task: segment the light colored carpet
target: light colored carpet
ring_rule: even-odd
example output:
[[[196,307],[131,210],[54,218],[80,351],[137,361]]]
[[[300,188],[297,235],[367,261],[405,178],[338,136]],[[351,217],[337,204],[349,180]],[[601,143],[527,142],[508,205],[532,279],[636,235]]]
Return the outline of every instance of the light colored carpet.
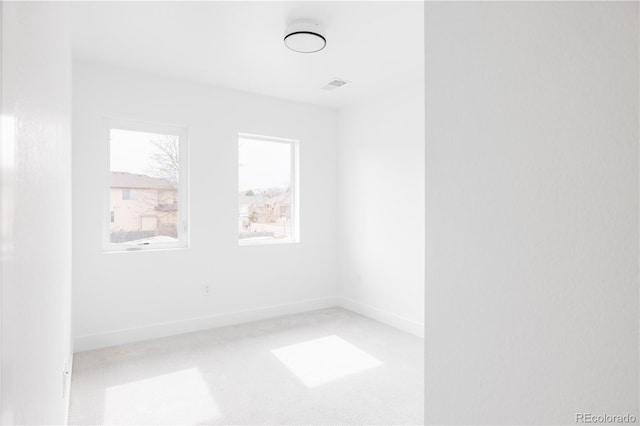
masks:
[[[70,424],[297,424],[376,424],[380,425],[423,424],[424,402],[423,340],[346,310],[333,308],[240,325],[209,330],[75,354],[71,396]]]

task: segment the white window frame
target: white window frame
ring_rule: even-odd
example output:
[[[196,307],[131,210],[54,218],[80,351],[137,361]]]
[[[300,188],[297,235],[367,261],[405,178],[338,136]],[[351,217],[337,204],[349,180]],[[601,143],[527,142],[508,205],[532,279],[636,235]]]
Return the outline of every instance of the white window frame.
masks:
[[[287,238],[268,240],[260,240],[250,241],[238,239],[238,245],[243,246],[273,245],[284,244],[294,244],[300,242],[300,185],[299,181],[300,169],[299,165],[300,163],[300,147],[299,140],[295,139],[275,137],[241,132],[238,136],[237,142],[239,147],[240,140],[244,139],[248,139],[265,142],[272,142],[288,144],[291,147],[290,152],[291,158],[290,162],[291,190],[291,219],[290,223],[291,231],[291,235]],[[239,180],[235,186],[239,188]],[[239,168],[237,177],[239,178]]]
[[[103,252],[130,252],[185,248],[189,248],[189,198],[188,193],[189,187],[188,164],[188,133],[186,127],[114,118],[104,118],[105,138],[106,142],[105,179],[104,189],[105,194],[103,211],[105,212],[103,222]],[[110,197],[111,187],[111,173],[110,160],[111,152],[110,133],[112,129],[133,131],[178,136],[179,140],[178,154],[179,158],[178,209],[178,242],[158,242],[143,244],[121,243],[114,243],[110,242],[111,218],[111,201]]]

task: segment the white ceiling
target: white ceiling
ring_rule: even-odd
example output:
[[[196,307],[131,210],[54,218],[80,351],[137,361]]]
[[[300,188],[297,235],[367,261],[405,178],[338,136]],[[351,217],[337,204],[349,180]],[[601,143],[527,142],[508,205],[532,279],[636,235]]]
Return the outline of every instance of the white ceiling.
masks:
[[[339,107],[409,84],[423,85],[424,78],[423,3],[394,1],[328,2],[295,1],[283,2],[262,1],[256,2],[232,1],[184,2],[72,2],[71,6],[73,51],[75,58],[161,75],[326,106]],[[297,19],[314,19],[324,27],[328,45],[323,51],[311,54],[301,54],[287,50],[282,41],[286,24]],[[331,92],[319,89],[336,77],[353,82]]]

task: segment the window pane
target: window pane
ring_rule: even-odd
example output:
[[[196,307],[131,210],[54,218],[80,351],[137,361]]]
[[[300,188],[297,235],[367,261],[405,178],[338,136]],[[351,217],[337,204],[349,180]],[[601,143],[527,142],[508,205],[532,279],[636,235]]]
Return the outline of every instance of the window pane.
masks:
[[[292,172],[291,155],[293,147],[291,143],[239,138],[239,239],[243,242],[271,241],[292,239],[292,206],[294,205],[292,197]]]
[[[117,129],[110,129],[110,170],[111,174],[110,193],[111,220],[110,225],[110,243],[130,243],[144,245],[162,242],[178,242],[178,222],[179,136],[168,135]]]

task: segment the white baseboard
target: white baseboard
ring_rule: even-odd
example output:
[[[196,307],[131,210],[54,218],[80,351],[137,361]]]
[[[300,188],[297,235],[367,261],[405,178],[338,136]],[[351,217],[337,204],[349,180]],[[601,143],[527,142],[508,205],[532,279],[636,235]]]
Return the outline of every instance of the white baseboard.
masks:
[[[68,425],[70,411],[71,395],[70,396],[73,370],[73,351],[70,351],[68,365],[67,363],[67,368],[69,373],[66,379],[65,384],[65,397],[66,401],[64,425]]]
[[[342,307],[349,310],[391,326],[419,337],[424,338],[424,331],[425,333],[424,323],[417,322],[400,316],[396,314],[380,309],[370,305],[355,301],[351,299],[340,297],[338,300],[338,306]]]
[[[373,306],[345,298],[326,297],[253,309],[220,314],[211,316],[194,318],[172,322],[168,322],[90,335],[80,336],[74,339],[74,351],[78,352],[97,349],[117,345],[136,342],[212,328],[234,325],[286,315],[339,306],[419,337],[424,337],[424,324],[411,320]]]
[[[332,297],[305,300],[287,304],[274,305],[265,307],[220,314],[211,316],[194,318],[172,322],[161,323],[140,327],[119,330],[97,334],[76,337],[74,341],[74,350],[78,352],[102,348],[117,345],[147,340],[206,329],[239,324],[253,321],[338,306],[338,300]]]

